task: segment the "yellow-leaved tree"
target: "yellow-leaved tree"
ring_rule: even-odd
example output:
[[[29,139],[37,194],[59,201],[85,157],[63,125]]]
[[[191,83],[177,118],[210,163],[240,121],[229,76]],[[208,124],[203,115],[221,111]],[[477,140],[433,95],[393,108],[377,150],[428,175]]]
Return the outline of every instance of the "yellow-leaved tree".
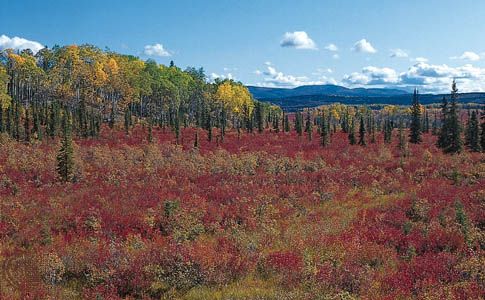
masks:
[[[239,83],[230,80],[226,80],[219,85],[216,91],[215,96],[215,100],[223,104],[227,111],[236,115],[240,115],[248,110],[250,114],[254,108],[254,102],[251,95],[246,87]]]

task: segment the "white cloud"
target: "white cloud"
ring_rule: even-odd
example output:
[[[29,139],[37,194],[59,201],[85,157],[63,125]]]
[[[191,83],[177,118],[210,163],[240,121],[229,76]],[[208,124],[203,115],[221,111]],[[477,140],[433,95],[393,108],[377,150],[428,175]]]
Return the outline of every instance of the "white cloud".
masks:
[[[417,57],[415,58],[411,58],[410,61],[415,62],[421,62],[425,63],[429,61],[427,58],[423,57]]]
[[[435,65],[424,62],[417,62],[405,71],[400,73],[391,68],[385,67],[381,68],[372,66],[365,67],[359,72],[355,72],[344,76],[342,82],[349,86],[368,86],[381,87],[410,88],[418,86],[423,92],[448,93],[452,79],[456,79],[460,89],[465,92],[480,91],[485,91],[485,68],[481,68],[468,64],[458,67],[451,67],[445,64],[439,65]]]
[[[331,84],[337,84],[337,82],[334,78],[328,77],[324,75],[317,74],[321,76],[316,80],[312,80],[305,76],[297,76],[285,74],[279,71],[273,66],[267,66],[265,71],[260,71],[258,69],[255,73],[258,75],[263,76],[263,82],[255,84],[259,86],[272,87],[278,87],[291,88],[303,85]]]
[[[0,38],[0,50],[8,49],[21,50],[30,49],[35,53],[44,48],[44,46],[38,42],[25,39],[26,38],[15,37],[11,38],[5,35],[1,35]]]
[[[480,55],[477,54],[477,53],[470,51],[466,51],[460,56],[456,56],[450,57],[450,59],[457,60],[461,60],[476,61],[480,60]]]
[[[368,53],[372,54],[377,52],[377,50],[373,47],[371,43],[365,39],[361,39],[361,40],[356,42],[353,47],[352,50],[356,52]]]
[[[297,31],[293,32],[286,32],[283,37],[283,38],[280,43],[280,46],[285,47],[289,47],[299,49],[309,49],[316,50],[317,48],[315,43],[314,42],[308,35],[305,31]]]
[[[171,53],[165,49],[163,45],[159,43],[157,43],[153,45],[146,45],[144,48],[144,54],[148,56],[168,57],[171,56]]]
[[[390,57],[395,58],[406,58],[408,57],[408,53],[405,50],[397,48],[398,49],[391,49],[391,52]]]
[[[362,85],[376,85],[397,84],[399,81],[399,77],[397,72],[393,69],[386,67],[382,68],[371,66],[369,66],[362,69],[361,73],[354,72],[349,75],[344,75],[343,82],[353,85],[359,84]]]
[[[220,79],[222,80],[227,79],[232,80],[236,80],[232,73],[222,74],[218,74],[213,72],[213,73],[210,74],[210,78],[213,82],[216,79]]]
[[[327,45],[327,47],[326,45],[324,49],[330,51],[334,52],[338,51],[338,47],[335,44],[331,43]]]
[[[332,57],[332,58],[337,60],[338,59],[340,58],[339,54],[334,54]]]

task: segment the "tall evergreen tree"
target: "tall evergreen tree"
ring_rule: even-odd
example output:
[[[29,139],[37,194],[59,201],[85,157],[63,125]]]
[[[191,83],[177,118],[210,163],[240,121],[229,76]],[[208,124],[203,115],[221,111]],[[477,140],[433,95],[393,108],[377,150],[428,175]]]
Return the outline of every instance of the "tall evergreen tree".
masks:
[[[366,130],[364,122],[364,119],[362,115],[361,116],[360,120],[359,133],[359,139],[358,144],[362,146],[365,146],[366,144],[365,136]]]
[[[62,124],[63,132],[63,136],[60,149],[57,155],[57,170],[59,177],[61,181],[66,182],[71,181],[73,178],[74,165],[73,158],[73,151],[71,131],[71,122],[70,117],[67,111],[64,114]]]
[[[469,149],[474,152],[478,152],[481,150],[480,139],[479,127],[477,114],[476,111],[473,111],[469,120],[467,124],[467,127],[466,144]]]
[[[384,142],[388,144],[392,143],[391,142],[392,136],[392,129],[393,129],[390,121],[389,118],[386,118],[386,119],[384,122],[383,135],[384,133]]]
[[[422,140],[421,136],[422,132],[421,123],[422,123],[421,116],[421,107],[419,101],[418,92],[416,88],[414,91],[411,109],[411,122],[410,127],[409,142],[412,143],[417,144],[422,142]]]
[[[482,151],[485,152],[485,113],[482,113],[481,119],[484,119],[484,121],[482,121],[480,126],[481,128],[480,142]]]
[[[350,145],[354,145],[356,144],[355,131],[355,126],[354,117],[350,117],[350,127],[348,129],[349,132],[348,137]]]
[[[321,144],[324,147],[328,145],[329,143],[329,130],[328,125],[326,121],[325,115],[325,111],[323,109],[322,111],[321,122],[320,126]]]
[[[295,118],[295,129],[298,135],[298,136],[302,136],[303,132],[302,116],[301,112],[297,112]]]
[[[197,148],[195,149],[199,148],[199,140],[198,129],[196,129],[194,139],[194,148]]]
[[[13,136],[13,109],[12,105],[10,105],[7,110],[7,118],[5,128],[7,133],[11,136]]]
[[[463,142],[461,136],[462,130],[460,120],[458,114],[458,106],[457,101],[458,95],[458,91],[455,80],[454,80],[452,85],[452,89],[448,114],[446,118],[447,128],[448,132],[446,142],[442,150],[446,153],[456,153],[461,151],[463,147]]]
[[[125,134],[127,135],[129,134],[129,130],[131,121],[131,112],[129,108],[127,109],[126,110],[124,116],[124,124]]]
[[[309,109],[308,108],[307,112],[305,128],[305,132],[306,132],[308,136],[308,140],[310,141],[312,140],[313,130],[311,117],[311,113]]]
[[[206,120],[206,129],[208,132],[208,141],[211,142],[212,140],[212,125],[213,127],[211,114],[212,113],[208,112]]]
[[[405,150],[406,146],[406,143],[404,135],[404,126],[402,118],[402,116],[399,121],[399,126],[398,130],[399,138],[398,148],[401,150]]]
[[[376,141],[376,129],[375,118],[373,113],[371,110],[370,121],[370,129],[371,143],[375,143]]]
[[[290,126],[288,114],[285,114],[285,121],[284,130],[285,132],[289,132],[290,130]]]
[[[279,118],[278,114],[275,114],[274,118],[273,116],[273,128],[277,134],[278,132],[279,134]]]

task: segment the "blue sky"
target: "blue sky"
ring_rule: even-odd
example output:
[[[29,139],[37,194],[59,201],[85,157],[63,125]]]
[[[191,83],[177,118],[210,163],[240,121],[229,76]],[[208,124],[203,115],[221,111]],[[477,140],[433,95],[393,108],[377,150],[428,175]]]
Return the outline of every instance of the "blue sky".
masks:
[[[209,77],[230,77],[252,85],[291,87],[307,84],[333,83],[347,86],[419,88],[424,92],[447,91],[452,78],[456,78],[462,91],[485,91],[485,1],[475,0],[450,1],[446,0],[378,1],[374,0],[288,1],[283,0],[209,1],[184,0],[162,1],[99,1],[48,0],[44,1],[0,0],[0,48],[40,44],[49,46],[88,43],[119,52],[137,55],[144,59],[153,58],[166,65],[172,59],[179,67],[202,66]]]

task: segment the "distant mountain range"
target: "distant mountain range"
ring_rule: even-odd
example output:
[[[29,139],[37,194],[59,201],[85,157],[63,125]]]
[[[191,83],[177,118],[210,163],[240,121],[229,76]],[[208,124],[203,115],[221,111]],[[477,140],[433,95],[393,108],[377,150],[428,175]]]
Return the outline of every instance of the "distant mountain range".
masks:
[[[266,102],[270,102],[278,105],[287,111],[293,111],[304,108],[319,106],[325,104],[340,102],[340,103],[356,105],[385,104],[403,105],[410,104],[412,95],[406,91],[397,89],[381,88],[372,88],[368,89],[362,88],[356,88],[352,89],[336,85],[310,85],[306,86],[302,86],[291,89],[248,86],[249,90],[255,99]],[[459,101],[463,103],[485,103],[485,93],[464,93],[459,95]],[[439,103],[443,97],[450,95],[420,94],[420,102],[423,104]]]

